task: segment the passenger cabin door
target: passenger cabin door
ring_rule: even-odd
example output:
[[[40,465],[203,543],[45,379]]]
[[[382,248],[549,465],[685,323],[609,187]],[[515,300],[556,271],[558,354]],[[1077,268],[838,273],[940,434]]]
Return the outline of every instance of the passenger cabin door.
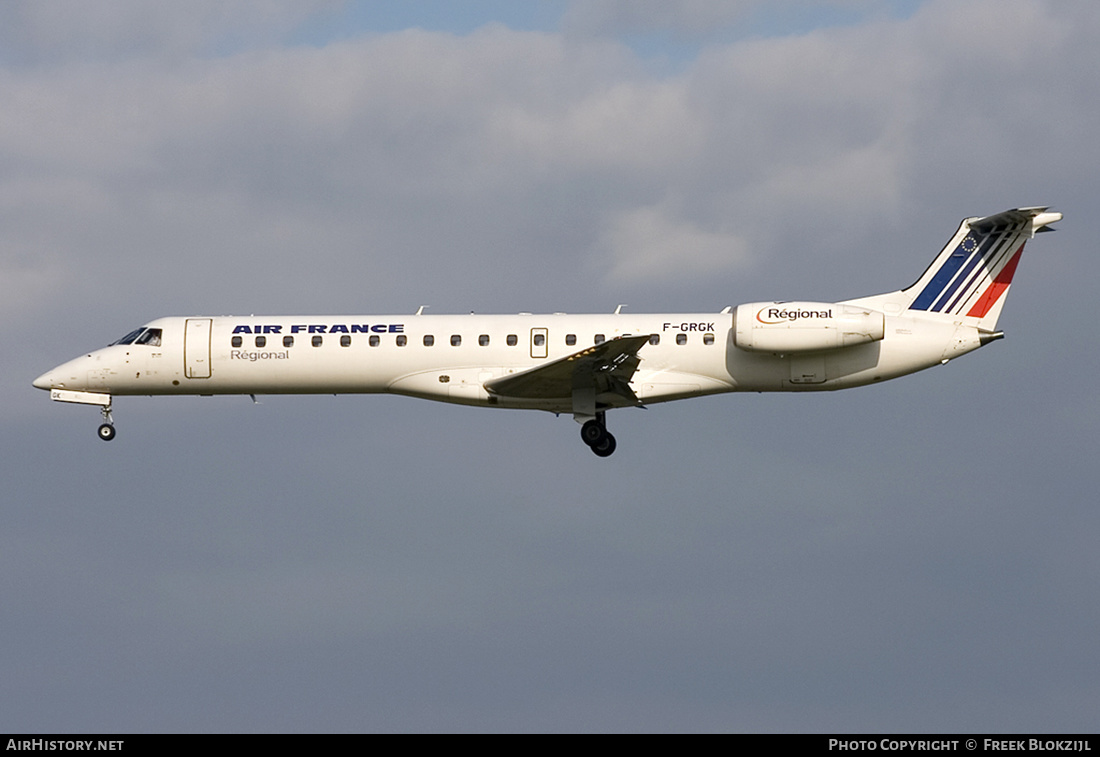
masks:
[[[530,353],[532,358],[546,358],[548,355],[548,328],[532,328],[531,332]]]
[[[210,343],[212,323],[212,319],[187,319],[185,324],[184,345],[185,374],[186,378],[209,378],[211,374],[211,347]]]

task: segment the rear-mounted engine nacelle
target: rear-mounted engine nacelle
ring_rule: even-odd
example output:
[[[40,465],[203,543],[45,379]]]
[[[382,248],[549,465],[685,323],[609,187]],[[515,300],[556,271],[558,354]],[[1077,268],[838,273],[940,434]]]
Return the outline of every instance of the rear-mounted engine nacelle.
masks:
[[[789,353],[828,350],[868,343],[883,339],[885,331],[884,313],[844,304],[809,302],[744,303],[735,309],[734,343],[738,348],[756,352]]]

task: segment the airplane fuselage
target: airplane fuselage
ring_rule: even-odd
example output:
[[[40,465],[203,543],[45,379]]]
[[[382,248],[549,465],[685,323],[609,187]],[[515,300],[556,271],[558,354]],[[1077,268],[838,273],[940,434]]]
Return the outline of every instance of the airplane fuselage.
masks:
[[[735,346],[733,313],[641,315],[496,315],[165,317],[148,323],[145,328],[161,331],[156,344],[113,344],[58,366],[35,383],[44,388],[127,395],[390,393],[463,404],[573,412],[571,394],[521,399],[488,392],[485,382],[528,370],[605,341],[629,335],[651,335],[639,352],[641,364],[630,382],[639,400],[646,404],[731,391],[798,391],[831,390],[868,384],[926,368],[962,352],[945,348],[957,326],[932,318],[886,316],[885,339],[835,350],[786,354],[749,352]],[[604,397],[608,406],[631,404]],[[975,329],[970,348],[980,346]]]

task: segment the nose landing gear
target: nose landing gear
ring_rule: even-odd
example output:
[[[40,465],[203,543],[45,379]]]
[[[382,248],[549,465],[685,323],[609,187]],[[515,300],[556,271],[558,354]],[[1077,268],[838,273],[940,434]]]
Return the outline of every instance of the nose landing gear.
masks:
[[[605,412],[598,412],[595,419],[585,422],[581,429],[581,437],[585,444],[589,446],[596,455],[602,457],[607,457],[614,453],[617,445],[614,436],[606,430]]]
[[[108,404],[100,408],[104,423],[98,427],[98,434],[99,438],[105,441],[110,441],[114,439],[116,435],[116,431],[113,424],[113,419],[111,415],[111,405]]]
[[[104,422],[99,427],[97,432],[100,439],[107,441],[114,439],[116,434],[111,413],[112,405],[112,395],[104,393],[70,390],[53,387],[51,391],[51,400],[63,402],[99,406]]]

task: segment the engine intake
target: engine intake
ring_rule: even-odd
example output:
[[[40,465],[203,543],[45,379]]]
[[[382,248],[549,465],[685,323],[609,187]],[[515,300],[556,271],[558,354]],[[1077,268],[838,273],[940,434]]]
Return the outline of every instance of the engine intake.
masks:
[[[734,343],[738,348],[752,352],[790,353],[830,350],[883,340],[885,332],[885,317],[883,313],[849,305],[833,303],[803,302],[744,303],[736,308],[734,316]]]

